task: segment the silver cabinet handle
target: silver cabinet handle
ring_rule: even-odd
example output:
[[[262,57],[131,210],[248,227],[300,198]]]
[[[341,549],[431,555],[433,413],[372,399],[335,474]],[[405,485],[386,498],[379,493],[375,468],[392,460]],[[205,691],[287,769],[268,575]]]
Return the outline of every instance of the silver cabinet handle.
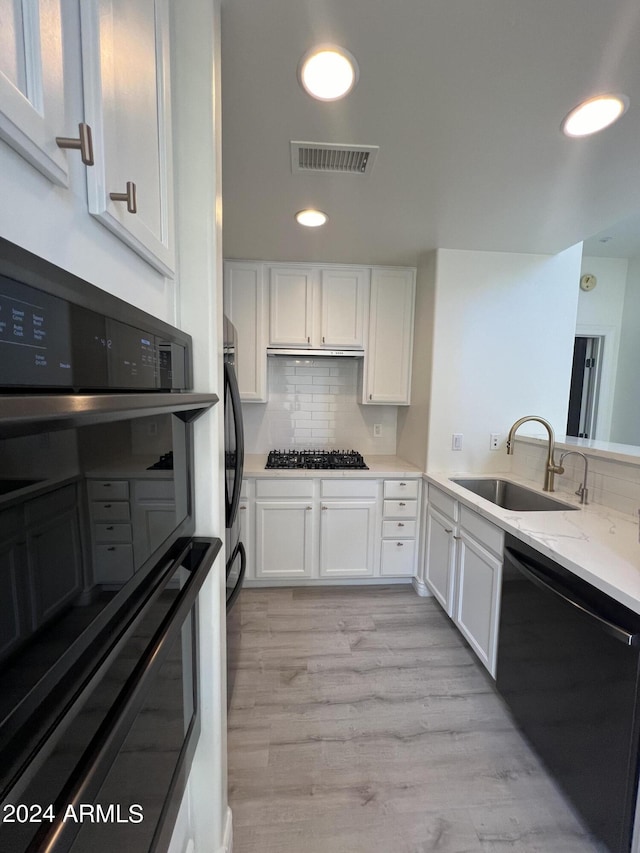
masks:
[[[94,157],[91,127],[87,124],[83,122],[78,125],[80,135],[76,138],[62,137],[56,137],[56,142],[59,148],[66,149],[80,150],[82,162],[88,166],[94,166]]]
[[[403,527],[405,526],[404,523],[400,522],[396,525],[399,527]]]
[[[453,538],[455,540],[460,540],[461,538],[461,536],[454,535]]]
[[[312,509],[312,506],[310,505],[306,506],[305,508],[307,511]],[[326,507],[323,507],[323,509],[326,509]]]
[[[406,486],[408,484],[405,482],[401,482],[398,484],[402,487]]]
[[[321,507],[322,511],[325,511],[329,508],[327,506],[323,506]]]
[[[310,344],[310,338],[308,335],[307,339],[307,343]]]
[[[114,201],[119,201],[126,202],[127,206],[127,211],[132,214],[137,213],[136,183],[129,181],[126,184],[126,193],[115,193],[113,192],[109,194],[110,199]]]
[[[406,506],[406,503],[404,502],[399,502],[399,506],[402,507]]]
[[[243,505],[238,508],[241,510],[245,510],[248,508],[244,505]]]
[[[404,543],[400,542],[397,542],[397,546],[399,547],[403,547]]]
[[[449,534],[453,533],[453,529],[447,528],[445,528],[445,533]]]

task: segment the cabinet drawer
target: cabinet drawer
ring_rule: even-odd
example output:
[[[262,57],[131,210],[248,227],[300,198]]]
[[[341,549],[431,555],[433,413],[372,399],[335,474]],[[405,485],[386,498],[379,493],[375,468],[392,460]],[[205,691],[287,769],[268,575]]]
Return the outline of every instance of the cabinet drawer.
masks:
[[[428,492],[428,502],[454,521],[457,521],[457,501],[453,498],[432,485],[429,485]]]
[[[110,524],[106,523],[95,523],[94,528],[95,542],[132,542],[131,524],[119,523]]]
[[[285,497],[313,497],[314,484],[312,479],[281,479],[268,480],[256,479],[256,498],[274,497],[276,498]]]
[[[123,521],[128,522],[130,519],[130,505],[128,501],[105,502],[97,502],[95,501],[91,503],[91,518],[95,521]]]
[[[175,501],[175,485],[173,479],[165,479],[159,480],[153,479],[135,480],[132,485],[134,490],[135,500],[140,502],[149,501]]]
[[[383,538],[414,538],[416,534],[416,520],[399,521],[393,520],[385,520],[383,523],[383,529],[382,534]]]
[[[411,500],[403,501],[401,500],[384,500],[384,518],[415,518],[417,510],[417,500]]]
[[[25,516],[27,524],[39,521],[53,515],[57,515],[67,510],[73,509],[76,504],[76,485],[72,484],[52,491],[40,497],[32,499],[25,504]]]
[[[334,497],[339,498],[377,498],[378,492],[378,481],[373,480],[331,479],[321,480],[321,497],[326,498]]]
[[[381,567],[381,576],[402,576],[413,575],[414,571],[415,543],[414,539],[404,540],[386,540],[382,542]]]
[[[90,499],[95,500],[104,500],[108,499],[119,500],[128,500],[129,496],[129,484],[127,480],[88,480],[88,494]]]
[[[417,498],[418,494],[418,480],[384,480],[384,498]]]
[[[119,544],[109,545],[105,544],[95,546],[94,557],[94,580],[98,583],[123,583],[133,577],[134,571],[133,548],[131,544]]]
[[[475,512],[462,505],[460,508],[460,527],[468,533],[482,545],[500,557],[502,556],[504,537],[503,531],[498,527]]]

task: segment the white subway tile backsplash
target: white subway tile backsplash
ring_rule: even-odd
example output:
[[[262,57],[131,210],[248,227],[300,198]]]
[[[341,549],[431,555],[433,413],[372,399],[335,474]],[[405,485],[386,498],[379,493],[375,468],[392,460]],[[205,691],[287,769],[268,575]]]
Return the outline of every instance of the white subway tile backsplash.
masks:
[[[316,359],[268,358],[269,403],[263,404],[248,404],[243,406],[247,453],[265,452],[274,448],[285,448],[289,445],[324,448],[337,447],[352,448],[366,454],[396,454],[397,407],[391,406],[364,406],[359,403],[358,374],[357,359],[325,358]],[[373,424],[382,424],[382,438],[373,439]]]

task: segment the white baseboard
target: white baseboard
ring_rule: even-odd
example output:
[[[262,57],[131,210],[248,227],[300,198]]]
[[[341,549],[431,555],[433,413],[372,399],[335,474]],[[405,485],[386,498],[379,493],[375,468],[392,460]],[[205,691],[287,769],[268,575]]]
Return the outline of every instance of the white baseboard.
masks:
[[[232,813],[231,809],[227,806],[227,810],[223,838],[223,845],[220,849],[219,853],[232,853],[233,849],[233,836]]]
[[[432,594],[428,588],[423,581],[415,577],[412,580],[412,584],[417,594],[422,597],[431,597]]]

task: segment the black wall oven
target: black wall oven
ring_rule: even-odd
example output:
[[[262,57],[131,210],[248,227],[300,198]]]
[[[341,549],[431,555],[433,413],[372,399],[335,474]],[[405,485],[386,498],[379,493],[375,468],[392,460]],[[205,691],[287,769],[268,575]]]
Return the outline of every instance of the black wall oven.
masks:
[[[216,395],[191,393],[191,344],[189,336],[11,245],[0,240],[0,791],[0,849],[20,853],[111,850],[160,851],[167,847],[199,732],[197,595],[221,547],[220,540],[194,537],[192,422],[217,401]]]

